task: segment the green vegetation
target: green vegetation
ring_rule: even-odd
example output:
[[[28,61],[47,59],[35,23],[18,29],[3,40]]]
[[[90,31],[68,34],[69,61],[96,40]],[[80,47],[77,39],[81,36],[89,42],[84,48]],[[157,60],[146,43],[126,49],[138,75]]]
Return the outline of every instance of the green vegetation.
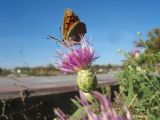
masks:
[[[30,68],[32,67],[17,67],[13,69],[4,69],[0,68],[0,76],[11,76],[9,75],[14,76],[50,76],[59,75],[60,73],[59,69],[58,69],[54,66],[50,64],[48,66],[44,67],[42,66],[34,67]]]
[[[139,62],[141,62],[143,65],[143,63],[147,63],[150,66],[155,66],[155,72],[160,73],[160,28],[156,28],[152,30],[148,33],[148,39],[144,41],[141,35],[140,34],[140,38],[138,42],[136,42],[135,46],[138,47],[142,48],[144,49],[144,53],[142,54],[140,59]]]
[[[0,76],[6,76],[10,74],[12,72],[10,70],[6,69],[0,68]]]
[[[132,112],[133,113],[136,120],[158,120],[160,117],[160,86],[160,77],[158,73],[157,75],[157,69],[160,59],[160,55],[159,48],[150,47],[151,43],[149,43],[155,41],[157,38],[152,41],[152,39],[151,39],[147,41],[146,42],[141,39],[141,40],[143,44],[144,52],[139,55],[141,56],[137,57],[134,57],[129,53],[122,51],[121,52],[126,58],[126,60],[124,64],[124,70],[120,73],[119,77],[120,83],[120,93],[123,97],[124,100],[128,107]]]
[[[6,69],[0,68],[0,76],[7,76],[11,75],[16,76],[53,76],[60,75],[62,74],[60,70],[56,67],[51,64],[50,64],[46,66],[30,67],[17,67],[13,69]],[[118,65],[113,65],[109,64],[107,65],[93,65],[92,67],[96,73],[100,74],[101,73],[106,73],[112,71],[114,71],[122,69],[122,66]]]
[[[17,67],[13,70],[16,71],[21,70],[21,73],[20,74],[31,76],[52,76],[60,74],[60,71],[54,66],[50,64],[49,65],[45,67],[41,66],[31,68],[29,67]]]

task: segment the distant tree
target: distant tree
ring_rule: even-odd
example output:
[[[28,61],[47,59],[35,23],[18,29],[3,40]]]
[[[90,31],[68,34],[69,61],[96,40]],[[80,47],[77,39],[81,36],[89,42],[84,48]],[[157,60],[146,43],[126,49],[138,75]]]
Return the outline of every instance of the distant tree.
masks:
[[[106,69],[110,69],[114,67],[109,63],[106,67],[108,68]]]
[[[148,38],[145,42],[140,39],[140,40],[134,42],[136,47],[145,47],[145,43],[147,45],[147,49],[146,47],[145,51],[151,51],[155,53],[160,52],[160,28],[156,28],[148,32]]]
[[[49,70],[55,70],[56,68],[53,64],[49,64],[45,67]]]
[[[146,41],[148,48],[148,50],[153,50],[151,51],[155,53],[160,52],[160,28],[155,28],[157,29],[154,29],[148,33],[148,35],[149,39]]]

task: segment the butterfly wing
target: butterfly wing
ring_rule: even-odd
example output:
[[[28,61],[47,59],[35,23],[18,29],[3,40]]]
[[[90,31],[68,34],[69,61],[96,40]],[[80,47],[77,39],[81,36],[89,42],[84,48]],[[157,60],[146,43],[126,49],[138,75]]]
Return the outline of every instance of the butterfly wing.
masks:
[[[67,34],[67,38],[65,39],[68,39],[70,41],[77,42],[75,43],[80,42],[81,38],[80,39],[80,35],[84,35],[87,31],[85,23],[81,22],[77,22],[71,27],[73,28],[69,30]]]
[[[70,32],[70,30],[75,23],[80,21],[80,20],[76,14],[70,9],[66,9],[64,14],[63,27],[62,31],[63,39],[63,40],[67,40],[67,36],[69,30]]]

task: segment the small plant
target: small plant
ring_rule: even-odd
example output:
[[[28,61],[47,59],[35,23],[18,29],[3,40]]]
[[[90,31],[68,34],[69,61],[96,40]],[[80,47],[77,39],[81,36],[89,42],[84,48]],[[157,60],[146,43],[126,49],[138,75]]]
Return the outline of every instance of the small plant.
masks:
[[[123,51],[120,52],[126,57],[126,61],[124,63],[124,70],[120,73],[119,77],[120,83],[120,91],[122,95],[123,93],[126,102],[130,110],[133,112],[135,119],[150,120],[158,120],[160,117],[160,86],[160,78],[155,74],[156,72],[156,68],[157,62],[156,64],[155,60],[160,58],[160,54],[158,53],[154,53],[151,51],[146,51],[142,53],[141,52],[136,50],[136,52],[131,52],[131,54]],[[146,47],[147,49],[147,45],[143,45]],[[139,53],[138,54],[138,55],[135,54]]]
[[[98,92],[95,91],[91,94],[95,97],[95,101],[89,102],[82,91],[80,91],[80,100],[79,98],[78,101],[73,100],[75,101],[74,102],[79,108],[78,115],[76,115],[77,113],[71,116],[65,115],[61,110],[57,109],[55,109],[55,112],[59,119],[62,120],[94,120],[131,120],[133,119],[132,116],[128,110],[124,106],[121,110],[122,114],[121,115],[117,114],[115,110],[112,106],[112,105],[105,96]]]

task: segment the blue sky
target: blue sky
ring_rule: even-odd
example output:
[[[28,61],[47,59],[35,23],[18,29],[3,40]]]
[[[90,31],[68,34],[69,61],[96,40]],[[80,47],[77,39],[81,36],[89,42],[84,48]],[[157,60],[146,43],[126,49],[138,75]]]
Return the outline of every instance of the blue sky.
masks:
[[[81,21],[85,22],[87,26],[87,39],[91,36],[97,53],[101,57],[94,63],[101,64],[109,64],[107,63],[119,64],[123,57],[117,53],[117,49],[123,49],[129,51],[134,47],[133,42],[135,40],[138,38],[136,34],[138,31],[142,31],[145,39],[148,31],[154,28],[160,27],[160,14],[159,16],[160,6],[159,8],[160,1],[158,0],[104,0],[38,0],[0,0],[0,67],[7,68],[12,68],[16,66],[33,66],[46,65],[50,63],[55,64],[55,52],[57,47],[53,41],[46,39],[47,35],[53,35],[61,39],[60,29],[59,29],[62,24],[64,12],[65,8],[70,8],[80,17]]]

